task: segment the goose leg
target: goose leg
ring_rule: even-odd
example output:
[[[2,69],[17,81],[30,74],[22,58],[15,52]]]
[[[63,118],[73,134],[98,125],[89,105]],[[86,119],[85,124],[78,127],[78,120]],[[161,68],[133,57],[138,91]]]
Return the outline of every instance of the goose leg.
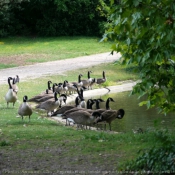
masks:
[[[111,132],[111,123],[109,123],[109,126]]]

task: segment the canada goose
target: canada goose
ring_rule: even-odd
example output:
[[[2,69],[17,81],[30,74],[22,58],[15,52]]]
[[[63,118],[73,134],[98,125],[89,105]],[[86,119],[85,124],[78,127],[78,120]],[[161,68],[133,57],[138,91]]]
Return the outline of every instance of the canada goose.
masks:
[[[84,80],[81,80],[83,84],[83,86],[87,88],[88,90],[91,84],[94,80],[95,79],[90,77],[90,73],[93,73],[90,71],[88,71],[88,76],[87,74],[88,79]]]
[[[97,78],[96,83],[100,85],[101,84],[107,81],[106,80],[105,72],[104,70],[102,74],[103,78]]]
[[[96,109],[100,109],[100,104],[99,106],[100,102],[105,102],[103,99],[99,98],[100,99],[95,99],[96,105]]]
[[[58,99],[60,102],[60,106],[59,107],[61,108],[63,101],[66,105],[67,98],[66,94],[61,94],[59,98]]]
[[[54,92],[54,99],[50,99],[41,103],[42,104],[37,105],[36,108],[43,109],[45,109],[47,112],[47,117],[50,111],[51,112],[58,108],[60,105],[60,100],[58,100],[57,96],[57,92]]]
[[[48,80],[47,83],[48,94],[52,93],[51,94],[53,93],[53,88],[51,87],[52,81]],[[41,94],[46,92],[44,91],[45,92],[41,92]],[[55,85],[54,84],[54,86],[55,86]]]
[[[66,85],[68,90],[67,91],[69,92],[69,96],[70,95],[77,91],[77,89],[75,85],[71,83],[70,84],[67,80],[66,83]]]
[[[84,75],[80,74],[78,76],[78,82],[70,82],[73,84],[77,86],[78,88],[79,89],[82,85],[83,87],[83,82],[81,81],[81,77]]]
[[[19,89],[16,83],[16,79],[14,78],[13,77],[12,86],[13,91],[17,94],[18,93],[18,89]]]
[[[49,80],[47,83],[48,90],[49,91],[47,92],[52,94],[53,92],[53,88],[51,87],[52,81]],[[55,85],[54,86],[55,88]]]
[[[114,98],[109,97],[106,101],[106,108],[105,109],[101,108],[99,108],[99,105],[100,99],[97,100],[96,105],[96,110],[93,110],[100,113],[101,113],[105,111],[106,110],[110,110],[111,109],[109,105],[110,102],[116,102],[112,99]]]
[[[40,103],[46,101],[50,99],[54,99],[54,93],[52,94],[43,95],[41,98],[36,99],[36,101],[34,102]]]
[[[76,111],[69,114],[63,116],[63,119],[65,119],[69,118],[73,120],[77,125],[77,130],[79,126],[80,125],[87,125],[85,126],[90,125],[93,123],[94,123],[95,119],[96,118],[89,113],[85,111],[81,110],[80,111]]]
[[[45,101],[44,98],[45,100],[48,96],[48,99],[51,98],[55,97],[54,96],[55,87],[56,83],[54,83],[52,87],[52,94],[50,91],[50,94],[48,89],[46,89],[46,91],[33,97],[28,100],[28,102],[36,102],[36,103],[40,102]]]
[[[58,85],[55,89],[56,92],[62,93],[63,91],[63,83],[58,83]]]
[[[5,96],[5,99],[7,103],[7,109],[9,104],[9,103],[13,103],[13,108],[14,106],[14,105],[17,100],[17,94],[13,91],[12,86],[10,81],[12,80],[12,77],[8,77],[9,90],[8,91]]]
[[[78,97],[76,97],[75,101],[75,105],[67,105],[63,106],[55,111],[51,116],[55,116],[60,114],[61,115],[68,111],[72,109],[77,108],[78,104],[79,106]]]
[[[32,114],[32,109],[30,105],[30,104],[27,103],[28,97],[25,95],[23,98],[23,103],[19,106],[18,113],[22,118],[22,121],[24,116],[29,116],[29,120],[30,122],[30,117]]]
[[[109,105],[110,102],[116,102],[112,99],[114,98],[109,97],[106,101],[106,108],[105,109],[103,108],[99,108],[99,102],[97,101],[96,107],[97,109],[93,111],[96,112],[97,112],[101,114],[102,113],[107,110],[110,110],[111,109]],[[105,124],[106,127],[106,122],[98,122],[97,127],[98,130],[99,123],[100,125]],[[101,130],[101,125],[100,128]],[[99,100],[100,102],[100,99]]]
[[[15,82],[15,83],[19,83],[20,79],[18,75],[16,75]]]
[[[90,99],[88,99],[87,102],[87,109],[92,109],[92,107],[94,104],[96,100]]]
[[[104,121],[107,122],[109,124],[110,132],[111,130],[111,122],[116,119],[116,118],[121,119],[124,117],[125,111],[122,109],[118,109],[120,110],[107,110],[100,114],[99,112],[95,112],[91,114],[94,115],[98,116],[97,121],[96,119],[95,124],[98,124],[96,123]],[[106,130],[106,127],[105,128]]]
[[[63,83],[63,92],[61,93],[66,93],[64,94],[68,95],[68,86],[67,85],[68,81],[66,79]]]
[[[96,78],[93,78],[90,83],[89,86],[88,90],[89,89],[91,89],[91,91],[94,84],[95,86],[96,82]]]
[[[37,100],[45,96],[46,95],[50,95],[48,93],[48,89],[46,89],[46,91],[40,94],[34,96],[27,101],[30,102],[37,102]]]

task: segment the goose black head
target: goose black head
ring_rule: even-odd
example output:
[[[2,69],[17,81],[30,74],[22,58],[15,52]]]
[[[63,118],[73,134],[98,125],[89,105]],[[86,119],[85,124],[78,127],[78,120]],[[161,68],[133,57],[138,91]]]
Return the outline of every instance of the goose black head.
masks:
[[[109,99],[108,97],[109,101],[116,102],[112,99],[114,98],[109,97]]]
[[[100,98],[96,100],[100,101],[98,102],[106,102],[102,99]]]
[[[16,75],[16,77],[15,82],[18,83],[19,83],[19,79],[20,80],[18,75]]]
[[[123,109],[119,109],[118,112],[118,114],[116,118],[121,119],[124,117],[125,113],[125,111]]]
[[[28,98],[28,96],[26,94],[23,98],[23,102],[27,102]]]

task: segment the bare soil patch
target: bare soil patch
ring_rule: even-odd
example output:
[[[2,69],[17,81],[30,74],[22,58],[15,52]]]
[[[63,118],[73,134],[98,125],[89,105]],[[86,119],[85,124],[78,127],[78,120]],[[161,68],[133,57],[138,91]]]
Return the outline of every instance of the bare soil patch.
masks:
[[[28,54],[30,53],[26,54],[15,55],[9,56],[4,56],[0,57],[0,63],[3,64],[7,64],[20,66],[29,65],[36,63],[37,63],[37,59],[40,58],[45,58],[49,57],[45,54]],[[32,62],[27,60],[32,59],[36,60],[36,62]]]

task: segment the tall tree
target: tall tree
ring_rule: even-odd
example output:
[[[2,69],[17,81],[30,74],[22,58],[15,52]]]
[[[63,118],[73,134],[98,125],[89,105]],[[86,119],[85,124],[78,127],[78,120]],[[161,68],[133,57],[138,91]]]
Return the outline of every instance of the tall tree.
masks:
[[[147,105],[148,108],[158,106],[160,112],[167,113],[171,111],[175,111],[175,55],[175,8],[175,4],[173,0],[111,0],[110,13],[109,17],[106,31],[102,40],[113,40],[115,44],[112,46],[112,50],[115,51],[120,52],[122,56],[121,60],[123,64],[135,64],[138,66],[135,70],[140,76],[140,81],[133,89],[132,94],[138,93],[140,97],[144,95],[147,96],[147,100],[141,102],[140,105]]]

